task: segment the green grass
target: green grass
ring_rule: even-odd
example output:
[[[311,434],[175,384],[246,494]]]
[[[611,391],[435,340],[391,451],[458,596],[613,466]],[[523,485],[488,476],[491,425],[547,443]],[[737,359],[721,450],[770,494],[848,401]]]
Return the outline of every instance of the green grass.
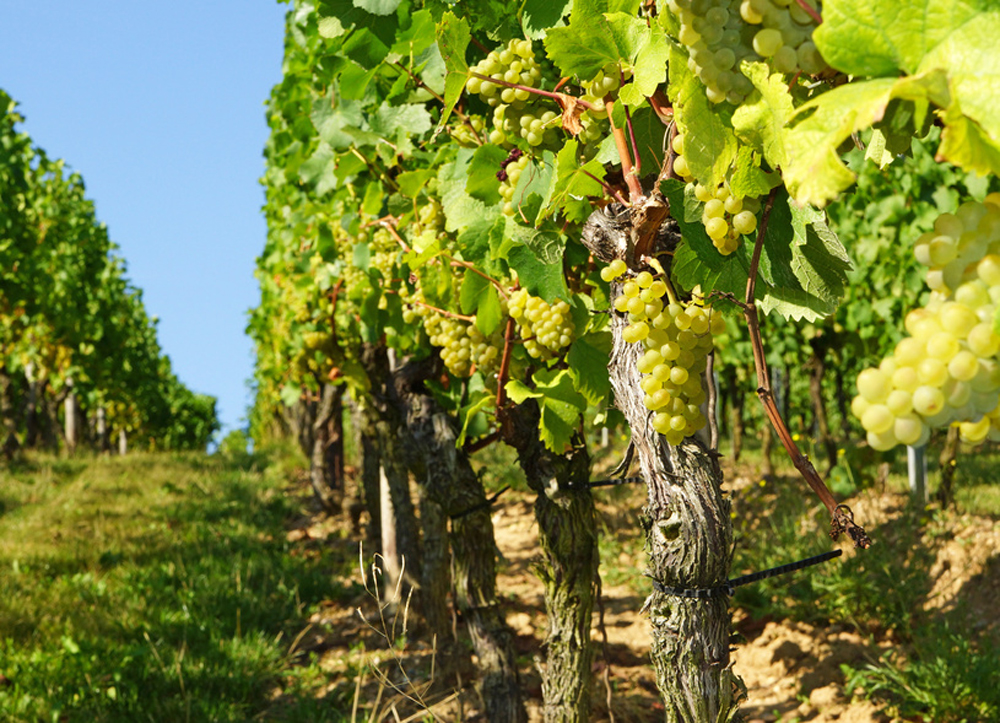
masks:
[[[334,584],[330,558],[296,552],[285,539],[284,523],[298,511],[300,500],[286,494],[281,470],[248,470],[221,456],[163,454],[97,459],[30,458],[0,472],[0,675],[0,719],[7,721],[240,721],[252,719],[335,720],[338,706],[316,702],[308,691],[308,670],[289,671],[285,650],[304,625],[303,619],[320,602],[346,592]],[[271,705],[270,698],[280,685],[283,691],[281,706]]]

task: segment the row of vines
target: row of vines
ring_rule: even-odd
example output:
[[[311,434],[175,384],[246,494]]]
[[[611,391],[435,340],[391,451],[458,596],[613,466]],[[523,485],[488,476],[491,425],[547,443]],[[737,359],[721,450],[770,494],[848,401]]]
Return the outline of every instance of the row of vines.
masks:
[[[288,14],[283,79],[271,94],[265,177],[268,240],[257,267],[262,299],[249,321],[257,352],[253,439],[293,436],[309,455],[316,496],[332,511],[343,506],[344,407],[360,434],[362,497],[390,577],[403,575],[430,634],[450,642],[449,589],[475,648],[484,710],[492,721],[525,720],[513,641],[497,596],[495,550],[488,500],[471,460],[490,443],[510,445],[535,496],[548,627],[541,672],[546,721],[583,721],[590,717],[593,668],[590,623],[600,583],[590,472],[592,430],[618,427],[631,438],[619,473],[637,468],[649,494],[638,519],[647,539],[653,662],[668,721],[721,721],[736,718],[743,691],[730,659],[730,620],[725,588],[734,548],[730,507],[718,461],[719,407],[762,418],[831,515],[831,533],[864,548],[872,543],[849,509],[837,501],[797,442],[816,431],[832,464],[845,437],[875,451],[928,440],[929,430],[957,422],[980,424],[997,405],[996,350],[989,282],[975,272],[990,254],[996,208],[984,178],[1000,167],[991,33],[1000,27],[1000,14],[974,3],[775,0],[597,0],[439,3],[433,0],[295,0]],[[855,395],[854,378],[910,333],[909,356],[884,362]],[[962,323],[901,324],[907,310],[921,304]],[[810,394],[791,393],[802,368],[810,370]],[[932,229],[926,248],[913,256],[912,237]]]
[[[157,342],[155,321],[146,314],[139,291],[126,280],[124,262],[116,256],[105,226],[97,221],[93,203],[85,198],[83,181],[78,174],[66,172],[64,161],[51,159],[15,126],[22,120],[13,100],[0,90],[0,420],[0,443],[8,459],[22,448],[56,448],[88,442],[97,448],[108,449],[114,439],[120,448],[204,449],[218,427],[214,398],[191,392],[177,378]]]

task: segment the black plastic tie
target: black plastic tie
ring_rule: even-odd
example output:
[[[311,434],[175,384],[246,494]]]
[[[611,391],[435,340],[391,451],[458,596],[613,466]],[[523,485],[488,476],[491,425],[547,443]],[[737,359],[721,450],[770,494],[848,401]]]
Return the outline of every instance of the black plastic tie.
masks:
[[[644,478],[640,476],[634,476],[623,478],[598,480],[587,482],[569,484],[570,489],[587,489],[601,487],[640,483],[644,482]]]
[[[493,495],[482,502],[450,516],[450,520],[455,520],[472,514],[483,509],[488,508],[494,504],[498,498],[511,487],[507,485]]]
[[[709,588],[679,588],[665,585],[654,578],[652,580],[654,588],[659,592],[674,596],[692,599],[712,599],[724,596],[733,596],[736,587],[742,586],[823,563],[841,556],[843,551],[838,549],[795,562],[758,572],[730,579],[725,584]]]

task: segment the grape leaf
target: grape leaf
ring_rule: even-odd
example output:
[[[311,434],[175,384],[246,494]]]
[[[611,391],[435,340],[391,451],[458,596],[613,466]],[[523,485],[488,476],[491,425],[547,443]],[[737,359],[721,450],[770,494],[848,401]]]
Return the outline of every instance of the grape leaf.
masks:
[[[461,96],[469,76],[469,68],[465,58],[466,50],[471,39],[469,23],[463,18],[459,19],[449,11],[444,14],[437,27],[437,43],[447,71],[445,82],[444,107],[438,125],[444,125]]]
[[[533,376],[535,389],[543,395],[538,399],[541,412],[539,427],[542,439],[548,448],[556,452],[563,452],[570,445],[581,415],[587,409],[586,399],[575,388],[572,376],[568,369],[538,369]]]
[[[459,149],[454,161],[442,165],[438,174],[438,188],[446,219],[446,230],[453,232],[474,224],[479,220],[490,215],[485,204],[469,196],[465,190],[468,179],[468,170],[473,154],[472,149]]]
[[[733,126],[738,139],[762,151],[772,169],[783,167],[786,161],[783,130],[793,113],[793,102],[788,90],[787,82],[780,73],[770,75],[766,63],[751,63],[744,61],[741,65],[741,71],[753,83],[755,90],[733,114]]]
[[[488,205],[493,205],[500,202],[501,198],[499,191],[500,182],[496,173],[501,169],[501,165],[508,155],[507,151],[493,144],[486,144],[477,148],[474,153],[468,169],[468,180],[466,186],[466,191],[468,195]]]
[[[884,134],[877,128],[873,128],[872,133],[867,146],[865,156],[865,160],[871,160],[877,164],[880,169],[883,169],[891,163],[894,158],[893,154],[886,150],[886,139]]]
[[[521,21],[521,26],[526,38],[536,40],[543,38],[549,28],[556,26],[559,22],[570,10],[574,0],[525,0],[523,7]]]
[[[574,388],[573,379],[568,369],[537,369],[532,378],[534,389],[517,380],[508,380],[505,389],[510,399],[518,404],[522,404],[528,399],[537,399],[541,413],[539,428],[541,438],[550,450],[561,453],[570,445],[582,412],[586,410],[587,405],[585,397]]]
[[[406,29],[400,30],[397,34],[391,52],[407,56],[420,56],[427,50],[435,45],[436,39],[436,27],[433,16],[429,9],[424,8],[410,15],[410,24]]]
[[[460,290],[459,300],[460,302],[460,308],[463,314],[474,314],[481,301],[485,296],[488,288],[492,286],[489,280],[477,273],[467,270],[464,275]]]
[[[733,194],[740,198],[765,196],[769,193],[775,182],[780,183],[780,177],[776,174],[770,175],[761,170],[758,154],[750,146],[740,146],[734,171],[729,182],[730,189]]]
[[[374,15],[380,16],[384,16],[393,14],[402,1],[400,0],[352,0],[355,7],[361,8]]]
[[[401,193],[410,198],[416,199],[422,189],[435,174],[433,169],[425,168],[401,173],[396,177],[396,181]]]
[[[787,132],[785,144],[788,157],[784,166],[784,178],[789,191],[798,202],[822,206],[854,181],[854,174],[846,168],[840,159],[837,151],[840,145],[854,132],[868,127],[880,119],[892,95],[896,79],[880,79],[843,85],[822,95],[801,107],[794,117],[800,121]]]
[[[482,390],[471,395],[472,401],[467,405],[461,408],[459,412],[459,416],[462,422],[461,429],[456,442],[456,447],[460,448],[464,446],[469,429],[479,413],[483,411],[495,403],[495,396],[487,391]]]
[[[430,130],[434,126],[430,114],[424,105],[408,104],[393,106],[387,103],[383,103],[373,116],[369,116],[371,131],[392,142],[397,142],[402,138],[422,135]]]
[[[611,334],[606,331],[588,333],[579,337],[574,341],[567,355],[567,359],[576,389],[585,397],[589,405],[595,407],[603,405],[611,394],[611,388],[608,367],[608,362],[612,344]]]
[[[849,75],[874,77],[898,75],[899,70],[914,74],[926,54],[960,26],[974,18],[982,9],[992,4],[986,0],[922,0],[918,2],[900,2],[896,0],[827,0],[823,5],[823,23],[814,31],[813,38],[818,50],[829,65]]]
[[[517,271],[520,284],[533,296],[538,296],[550,303],[559,298],[568,298],[569,293],[565,283],[561,259],[555,263],[543,263],[527,245],[517,244],[508,249],[505,256],[511,268]]]
[[[671,42],[669,68],[669,90],[679,128],[683,131],[691,128],[693,132],[685,134],[684,156],[695,179],[704,185],[713,188],[721,184],[737,153],[737,141],[732,129],[730,113],[722,104],[715,106],[708,101],[703,85],[687,66],[687,57],[678,46]]]
[[[545,201],[539,213],[539,218],[543,218],[556,208],[562,208],[570,221],[584,222],[592,210],[591,205],[586,196],[604,196],[604,189],[600,182],[604,178],[605,170],[603,165],[593,160],[581,166],[578,157],[579,144],[577,140],[571,138],[555,157],[555,171],[552,175],[551,182]]]
[[[925,74],[937,69],[945,70],[952,100],[949,110],[959,111],[974,121],[983,129],[984,133],[995,141],[1000,140],[1000,56],[996,49],[997,38],[1000,33],[1000,11],[978,14],[948,36],[922,59],[917,70],[918,74]]]
[[[285,406],[291,407],[298,403],[302,395],[302,390],[300,386],[289,384],[281,386],[280,397]]]
[[[826,225],[824,213],[818,209],[788,204],[788,196],[781,192],[775,199],[768,228],[768,237],[773,227],[776,232],[773,239],[767,239],[765,249],[769,264],[769,285],[760,305],[765,314],[775,311],[788,319],[814,321],[833,313],[843,296],[847,283],[847,273],[852,267],[846,251],[836,236]]]

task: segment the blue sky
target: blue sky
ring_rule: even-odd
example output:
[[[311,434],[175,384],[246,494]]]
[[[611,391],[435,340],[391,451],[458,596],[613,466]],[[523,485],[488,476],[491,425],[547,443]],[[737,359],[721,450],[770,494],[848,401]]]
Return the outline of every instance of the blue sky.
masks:
[[[227,429],[239,426],[250,400],[245,382],[252,376],[252,347],[244,332],[247,310],[258,302],[253,261],[263,247],[267,227],[260,212],[264,191],[257,181],[264,171],[262,151],[267,135],[264,104],[272,86],[280,80],[285,6],[273,0],[174,0],[154,3],[131,0],[4,0],[0,5],[4,37],[0,47],[0,84],[17,102],[26,122],[19,127],[52,157],[62,158],[83,177],[88,194],[127,263],[129,279],[143,291],[147,312],[159,316],[159,340],[180,379],[193,390],[218,397],[220,417]]]

